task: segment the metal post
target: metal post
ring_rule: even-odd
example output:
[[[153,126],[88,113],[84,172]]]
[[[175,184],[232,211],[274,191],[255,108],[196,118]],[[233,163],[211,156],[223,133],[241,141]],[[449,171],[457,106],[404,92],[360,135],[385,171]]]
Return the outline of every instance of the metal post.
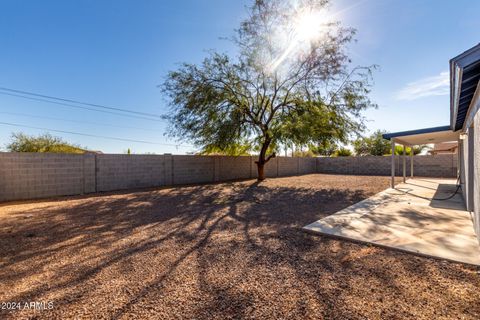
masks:
[[[404,143],[403,148],[403,155],[402,159],[403,165],[403,183],[407,182],[406,181],[406,147]]]
[[[411,177],[413,180],[414,172],[413,174],[414,166],[414,147],[412,144],[411,149],[410,157],[411,163],[410,162],[411,166]]]
[[[394,183],[395,175],[395,143],[393,137],[391,140],[391,147],[392,151],[391,160],[391,188],[394,188],[395,186],[395,181]]]

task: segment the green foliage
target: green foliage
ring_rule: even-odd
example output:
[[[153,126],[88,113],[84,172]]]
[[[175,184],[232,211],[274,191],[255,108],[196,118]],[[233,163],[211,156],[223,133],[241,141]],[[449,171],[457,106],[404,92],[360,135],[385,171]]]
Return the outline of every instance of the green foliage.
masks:
[[[403,146],[401,145],[396,145],[395,148],[395,155],[403,155]],[[406,147],[406,154],[409,155],[410,155],[411,149],[410,147]],[[389,153],[391,156],[391,151]]]
[[[131,150],[132,149],[128,148],[126,153],[130,155],[131,154]]]
[[[413,151],[414,151],[414,155],[416,155],[420,154],[423,150],[428,149],[430,149],[430,147],[426,145],[421,145],[417,146],[414,146]]]
[[[316,155],[327,156],[331,156],[335,154],[335,153],[339,148],[339,147],[333,140],[329,139],[324,139],[323,141],[315,145],[310,145],[309,149]]]
[[[7,146],[7,150],[11,152],[39,152],[62,153],[77,153],[79,154],[84,153],[88,150],[83,149],[76,145],[70,144],[58,137],[55,137],[47,133],[42,135],[36,136],[30,136],[20,132],[16,133],[12,133],[11,138],[11,142]]]
[[[353,144],[356,155],[362,156],[369,155],[379,156],[386,155],[391,155],[391,141],[383,139],[382,135],[386,132],[384,131],[378,130],[369,136],[359,138],[353,142]],[[395,155],[403,155],[403,146],[399,145],[395,145]],[[415,155],[419,154],[426,146],[422,145],[420,146],[415,146],[413,150],[414,154]],[[411,149],[408,145],[406,148],[406,154],[410,155]]]
[[[356,155],[361,156],[369,155],[380,156],[385,155],[391,153],[391,144],[389,140],[383,139],[382,135],[386,132],[385,131],[377,130],[371,135],[367,137],[363,137],[359,138],[353,142],[353,144]]]
[[[214,145],[210,145],[205,147],[200,153],[200,154],[205,155],[216,155],[239,156],[246,156],[250,155],[250,151],[252,150],[252,146],[247,144],[239,144],[235,143],[235,144],[228,145],[226,148],[222,149]]]
[[[342,147],[335,152],[334,156],[339,157],[353,156],[352,155],[352,151],[350,149]]]
[[[303,150],[305,151],[297,150],[299,151],[294,151],[292,154],[293,157],[314,157],[316,156],[314,152],[310,150]]]
[[[263,180],[263,167],[278,151],[280,145],[302,145],[319,144],[326,140],[346,142],[352,133],[362,131],[364,127],[361,111],[373,106],[369,98],[371,74],[373,67],[352,67],[346,50],[355,33],[353,29],[343,27],[338,23],[331,23],[325,26],[325,31],[320,38],[311,39],[273,68],[271,63],[282,56],[293,39],[286,41],[272,41],[276,34],[295,36],[297,12],[321,9],[327,5],[325,0],[306,0],[301,2],[301,8],[294,8],[288,0],[257,0],[249,9],[248,18],[243,21],[232,40],[240,54],[233,56],[212,51],[200,64],[184,64],[178,69],[169,73],[161,88],[170,100],[171,112],[165,117],[170,120],[169,134],[191,142],[209,152],[227,152],[246,142],[259,152],[258,166],[259,170],[259,180]]]
[[[423,145],[419,145],[421,146],[414,146],[413,150],[414,154],[415,155],[419,154],[427,146]],[[395,148],[395,155],[403,155],[403,146],[401,145],[396,145]],[[406,154],[409,155],[411,154],[411,148],[407,146],[406,149]],[[388,154],[392,155],[391,154],[391,149],[390,149]]]

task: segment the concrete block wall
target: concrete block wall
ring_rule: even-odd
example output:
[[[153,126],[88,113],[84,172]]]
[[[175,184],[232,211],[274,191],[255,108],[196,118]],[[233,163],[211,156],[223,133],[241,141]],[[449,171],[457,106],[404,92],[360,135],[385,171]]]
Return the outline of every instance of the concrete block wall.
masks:
[[[185,155],[142,155],[88,154],[82,155],[35,153],[0,153],[0,201],[28,199],[116,190],[188,184],[204,183],[253,178],[257,177],[256,157],[199,156]],[[319,172],[324,173],[373,175],[390,175],[390,157],[348,157],[326,158],[309,158],[275,157],[266,164],[265,171],[267,177],[289,176]],[[456,173],[456,155],[438,155],[414,157],[415,175],[453,177]],[[401,157],[396,157],[396,174],[401,175]],[[409,172],[409,158],[407,158],[407,175]]]
[[[173,172],[172,184],[176,185],[181,184],[204,183],[215,181],[215,157],[205,156],[176,155],[175,155],[172,162]]]
[[[93,156],[96,158],[96,191],[106,191],[137,188],[162,186],[165,185],[166,178],[165,174],[164,157],[155,155],[123,155],[102,154]]]
[[[62,154],[30,153],[0,153],[0,201],[49,197],[63,195],[72,195],[93,192],[95,183],[93,177],[95,173],[95,168],[93,159],[90,155]]]
[[[365,157],[357,157],[356,160],[355,169],[358,174],[369,175],[391,175],[391,157],[371,156]],[[401,157],[396,157],[395,162],[395,166],[396,174],[403,174],[403,166]],[[407,174],[410,175],[410,160],[411,159],[407,158]]]
[[[278,172],[278,176],[290,176],[295,175],[300,173],[299,170],[299,158],[287,157],[279,157],[275,160],[277,160]]]
[[[165,185],[173,185],[174,183],[174,170],[173,172],[174,164],[174,156],[172,155],[164,155],[163,158],[163,164],[165,172]]]
[[[268,178],[277,177],[282,175],[282,172],[277,169],[279,169],[278,162],[281,157],[277,157],[272,159],[265,165],[264,171],[265,169],[265,176]],[[258,157],[252,156],[253,157],[249,157],[251,162],[251,178],[257,178],[258,176],[258,171],[256,162],[258,159]]]
[[[93,154],[85,154],[87,155],[83,155],[83,182],[84,186],[83,193],[89,193],[96,192],[97,188],[97,176],[95,171],[96,165],[96,156]],[[1,159],[0,161],[0,167],[1,165]]]
[[[297,158],[298,160],[298,166],[299,174],[306,174],[314,172],[317,172],[317,162],[316,158]]]
[[[256,170],[256,164],[252,161],[251,157],[216,156],[215,159],[218,163],[218,169],[215,171],[218,172],[218,178],[215,179],[215,181],[223,181],[243,179],[247,179],[252,178],[252,168]]]
[[[96,192],[152,187],[215,182],[233,180],[256,178],[258,174],[256,163],[257,157],[199,156],[185,155],[144,155],[92,154],[79,155],[38,153],[0,153],[0,201],[29,199],[67,195],[73,195]],[[267,177],[273,177],[312,173],[316,172],[316,161],[313,157],[308,159],[279,157],[271,159],[266,165],[265,172]]]
[[[445,154],[444,155],[428,156],[420,156],[414,157],[414,175],[420,176],[441,177],[457,177],[457,163],[458,155],[456,154],[451,155]]]
[[[391,156],[366,156],[364,157],[323,157],[317,158],[317,172],[322,173],[342,174],[365,175],[391,175]],[[427,156],[414,156],[414,176],[443,177],[456,177],[457,173],[457,154],[452,155],[444,154],[443,155]],[[395,174],[400,177],[403,173],[403,156],[395,156]],[[408,177],[410,174],[410,157],[406,155],[406,171]]]
[[[354,174],[356,165],[356,159],[352,157],[338,157],[334,158],[328,157],[317,158],[317,171],[320,173],[329,173],[336,174],[334,173],[349,174]]]

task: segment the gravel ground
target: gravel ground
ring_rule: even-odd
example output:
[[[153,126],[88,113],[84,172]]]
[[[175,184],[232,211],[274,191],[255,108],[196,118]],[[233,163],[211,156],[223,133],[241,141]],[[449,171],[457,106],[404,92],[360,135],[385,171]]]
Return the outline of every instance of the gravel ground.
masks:
[[[305,225],[374,194],[388,187],[389,177],[344,176],[315,174],[306,176],[271,179],[258,184],[254,180],[239,182],[104,194],[0,205],[0,302],[20,302],[23,308],[25,301],[52,302],[52,309],[42,310],[0,311],[0,318],[79,319],[88,318],[103,319],[218,319],[241,318],[276,319],[464,319],[480,319],[480,277],[478,268],[451,263],[305,233],[300,228]]]

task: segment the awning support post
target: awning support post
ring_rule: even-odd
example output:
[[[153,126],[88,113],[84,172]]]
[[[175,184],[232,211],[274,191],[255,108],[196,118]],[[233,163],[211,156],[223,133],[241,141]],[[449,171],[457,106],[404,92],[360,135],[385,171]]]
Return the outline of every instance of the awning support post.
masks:
[[[414,176],[414,170],[413,172],[414,168],[414,147],[412,144],[411,148],[410,159],[411,169],[410,167],[411,171],[411,178],[415,177]]]
[[[404,143],[403,148],[403,155],[402,159],[403,165],[403,183],[407,182],[406,181],[406,147]]]
[[[395,143],[393,137],[391,140],[391,178],[391,188],[394,188],[395,186],[395,181],[394,183],[395,177]]]

